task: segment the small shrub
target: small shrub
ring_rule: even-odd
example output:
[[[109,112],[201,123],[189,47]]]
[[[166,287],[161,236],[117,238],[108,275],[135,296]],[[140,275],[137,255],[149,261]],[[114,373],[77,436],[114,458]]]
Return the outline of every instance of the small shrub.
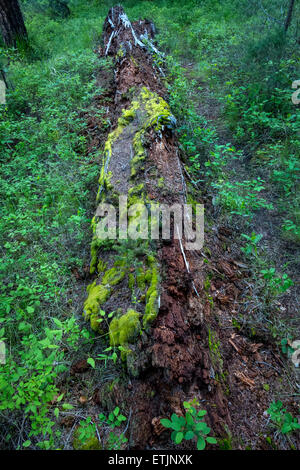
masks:
[[[197,411],[193,405],[196,404],[195,400],[192,402],[184,402],[183,405],[186,410],[185,416],[179,416],[173,413],[170,420],[168,419],[161,419],[161,424],[166,428],[174,429],[170,437],[175,444],[180,444],[184,440],[196,439],[197,443],[197,449],[202,450],[206,447],[206,443],[216,444],[217,440],[213,437],[208,436],[211,430],[204,421],[200,420],[208,413],[204,410]]]
[[[298,422],[297,418],[293,417],[291,413],[287,412],[286,408],[283,408],[283,403],[280,401],[270,403],[270,405],[267,412],[270,417],[272,422],[279,431],[283,434],[288,434],[300,429],[300,425]]]

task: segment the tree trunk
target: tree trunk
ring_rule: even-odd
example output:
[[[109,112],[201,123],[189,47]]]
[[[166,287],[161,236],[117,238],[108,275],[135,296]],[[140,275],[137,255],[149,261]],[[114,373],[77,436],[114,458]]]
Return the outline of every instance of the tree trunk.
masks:
[[[18,40],[22,40],[27,39],[27,33],[23,18],[18,1],[19,0],[0,0],[0,26],[4,43],[8,46],[12,46],[16,47]]]
[[[285,24],[285,26],[284,29],[286,33],[289,27],[291,22],[293,9],[295,1],[296,0],[290,0],[289,8],[286,19]]]
[[[131,448],[145,449],[148,441],[158,438],[162,431],[160,423],[160,414],[180,410],[181,404],[200,386],[207,399],[217,405],[206,405],[215,433],[221,433],[225,425],[230,427],[231,423],[226,398],[220,386],[213,378],[209,347],[208,331],[204,324],[205,316],[209,316],[210,306],[204,295],[199,293],[203,274],[199,276],[196,258],[202,256],[188,251],[185,237],[179,238],[174,235],[179,226],[174,219],[173,236],[166,242],[152,240],[150,245],[144,240],[114,240],[109,250],[105,250],[105,240],[99,236],[99,226],[103,217],[97,210],[93,223],[94,236],[92,242],[90,271],[93,277],[84,306],[84,318],[89,320],[92,328],[101,334],[108,332],[111,346],[124,346],[121,356],[128,374],[133,382],[130,392],[120,385],[111,389],[101,388],[97,398],[101,404],[108,407],[111,400],[117,404],[120,398],[129,409],[134,403],[134,415],[131,420],[130,443]],[[117,206],[120,195],[127,197],[127,208],[138,202],[144,205],[151,202],[182,207],[187,201],[186,187],[179,155],[177,139],[174,130],[176,122],[166,101],[167,93],[163,83],[163,70],[153,57],[163,57],[152,43],[154,28],[151,22],[143,20],[131,24],[121,6],[111,9],[104,24],[103,33],[104,46],[101,50],[102,56],[111,56],[114,60],[109,96],[105,94],[101,105],[106,109],[112,123],[112,132],[108,135],[104,148],[104,157],[99,181],[98,202]],[[103,321],[99,315],[100,308],[104,312],[114,312],[112,320]],[[107,71],[103,70],[98,78],[102,86],[107,79]],[[153,395],[154,391],[156,396],[155,401],[147,398]]]

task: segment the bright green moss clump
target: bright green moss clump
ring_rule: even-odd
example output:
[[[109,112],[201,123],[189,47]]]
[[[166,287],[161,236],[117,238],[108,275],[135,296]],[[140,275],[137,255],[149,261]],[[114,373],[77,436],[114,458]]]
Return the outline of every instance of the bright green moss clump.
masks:
[[[145,328],[151,324],[157,316],[158,310],[158,294],[159,276],[157,267],[155,266],[153,261],[151,268],[147,272],[145,277],[146,281],[150,281],[150,286],[147,291],[146,298],[146,302],[145,313],[143,319],[143,325]]]
[[[126,270],[121,262],[116,262],[115,265],[104,273],[101,284],[97,284],[96,280],[87,287],[88,296],[84,304],[84,308],[83,315],[86,319],[90,319],[91,328],[96,331],[101,331],[99,320],[99,313],[102,305],[107,301],[111,294],[112,288],[114,286],[121,282],[125,276]],[[103,261],[99,260],[98,267],[98,271],[105,271],[106,265]]]
[[[101,445],[96,435],[85,439],[83,443],[83,441],[79,439],[80,432],[80,428],[77,428],[74,433],[73,438],[73,449],[76,450],[101,450]]]
[[[169,106],[167,102],[161,97],[155,93],[151,92],[150,90],[143,86],[141,93],[142,102],[145,106],[147,113],[148,118],[144,128],[145,130],[155,125],[155,130],[161,130],[163,125],[171,126],[172,127],[175,120],[172,114]]]
[[[100,307],[108,298],[110,294],[110,289],[103,285],[96,285],[96,281],[95,281],[87,287],[88,297],[84,304],[84,314],[85,318],[89,318],[93,314],[98,314]]]
[[[143,130],[136,132],[136,133],[133,139],[133,144],[134,156],[131,161],[131,175],[132,179],[136,175],[138,170],[141,166],[141,163],[145,160],[146,156],[145,150],[143,144],[143,140],[144,130]]]
[[[133,309],[129,309],[126,314],[118,318],[113,318],[110,324],[109,330],[110,344],[112,346],[125,346],[135,341],[141,330],[141,325],[139,320],[140,314]],[[127,354],[122,354],[122,359],[125,359]]]
[[[100,326],[100,322],[101,323],[103,319],[100,318],[99,315],[95,314],[92,314],[90,317],[90,323],[91,329],[97,332],[99,332],[103,333],[103,331]]]
[[[119,283],[124,278],[125,274],[124,270],[120,270],[120,268],[114,267],[110,269],[104,274],[104,275],[102,279],[102,284],[104,285],[108,285],[113,286]]]

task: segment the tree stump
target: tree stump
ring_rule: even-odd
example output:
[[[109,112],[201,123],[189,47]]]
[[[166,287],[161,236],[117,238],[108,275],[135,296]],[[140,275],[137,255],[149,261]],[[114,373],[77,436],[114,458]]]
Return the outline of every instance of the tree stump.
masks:
[[[0,27],[4,43],[8,46],[12,46],[16,47],[18,40],[27,40],[27,33],[23,18],[22,13],[19,6],[18,0],[0,0]]]

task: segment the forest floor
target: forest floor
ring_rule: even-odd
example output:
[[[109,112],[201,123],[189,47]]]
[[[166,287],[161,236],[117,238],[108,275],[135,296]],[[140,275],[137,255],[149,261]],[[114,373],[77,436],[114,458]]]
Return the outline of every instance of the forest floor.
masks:
[[[10,346],[10,353],[0,381],[0,391],[4,391],[1,409],[0,448],[28,448],[195,449],[194,440],[175,445],[159,419],[184,415],[183,403],[196,399],[200,408],[208,411],[207,420],[219,445],[208,444],[208,449],[300,449],[299,432],[282,432],[285,411],[278,411],[280,425],[266,411],[272,403],[282,401],[288,413],[299,420],[299,374],[291,360],[293,340],[299,339],[299,247],[296,168],[298,145],[296,134],[297,113],[286,104],[286,90],[294,65],[294,48],[290,46],[284,77],[272,99],[278,108],[274,114],[251,103],[260,92],[252,75],[240,90],[239,66],[245,67],[235,49],[256,22],[263,33],[259,13],[244,26],[242,6],[233,16],[230,1],[219,9],[161,2],[123,3],[130,19],[146,18],[153,21],[158,30],[155,44],[167,55],[158,63],[166,78],[161,78],[157,68],[144,66],[148,73],[140,76],[131,68],[119,88],[120,71],[112,59],[104,57],[101,27],[111,2],[90,7],[77,0],[72,3],[70,19],[57,21],[36,10],[27,21],[34,52],[30,59],[12,54],[9,79],[21,86],[9,92],[7,112],[1,117],[2,173],[1,192],[5,197],[1,227],[3,285],[1,289],[2,320]],[[130,94],[121,94],[142,82],[169,102],[177,121],[176,134],[163,136],[165,147],[162,153],[151,141],[153,133],[147,134],[148,156],[143,175],[147,194],[150,199],[171,203],[187,188],[188,203],[205,205],[205,242],[203,250],[188,253],[189,274],[179,246],[159,245],[158,262],[163,273],[160,311],[149,336],[143,334],[136,347],[140,358],[134,366],[140,368],[140,377],[127,373],[123,363],[108,351],[107,333],[93,332],[82,316],[87,287],[98,278],[90,270],[91,221],[96,207],[95,201],[105,142],[115,128],[123,109],[130,105]],[[113,149],[117,158],[111,161],[112,183],[121,190],[126,190],[130,172],[127,159],[139,122],[133,120]],[[116,291],[101,307],[105,312],[133,308],[141,314],[144,307],[128,291],[127,273]],[[110,415],[118,406],[127,419],[111,436],[112,423],[100,421],[99,414]],[[111,269],[115,252],[113,246],[100,257]],[[185,179],[183,184],[177,161],[177,151]],[[164,188],[158,185],[158,176],[163,177]],[[238,65],[232,69],[230,53]]]

